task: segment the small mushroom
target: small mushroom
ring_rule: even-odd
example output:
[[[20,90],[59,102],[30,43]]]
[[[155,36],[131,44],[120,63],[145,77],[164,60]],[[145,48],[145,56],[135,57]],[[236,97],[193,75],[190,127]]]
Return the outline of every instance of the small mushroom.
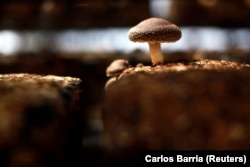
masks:
[[[122,59],[118,59],[116,60],[115,60],[107,67],[106,72],[106,76],[108,77],[112,77],[106,82],[105,86],[105,90],[116,81],[118,80],[118,78],[123,71],[131,66],[127,60]]]
[[[114,77],[118,78],[119,76],[122,72],[123,71],[128,68],[130,67],[130,65],[128,61],[123,59],[119,59],[115,60],[107,67],[106,72],[106,76],[109,77]]]
[[[162,55],[161,48],[160,44],[166,42],[174,42],[180,39],[181,37],[181,30],[174,24],[166,20],[160,18],[156,18],[154,17],[145,20],[136,25],[129,30],[128,35],[129,39],[134,42],[148,42],[149,44],[150,55],[153,65],[162,64],[164,63],[164,56]]]

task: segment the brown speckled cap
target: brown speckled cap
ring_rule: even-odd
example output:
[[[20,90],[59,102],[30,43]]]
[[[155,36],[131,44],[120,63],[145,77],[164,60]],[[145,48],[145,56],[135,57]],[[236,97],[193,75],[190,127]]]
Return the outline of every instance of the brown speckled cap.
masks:
[[[179,28],[174,24],[166,20],[159,18],[150,18],[141,22],[129,30],[128,35],[130,40],[136,42],[148,42],[157,43],[170,42],[174,42],[180,39],[181,37],[181,32]]]

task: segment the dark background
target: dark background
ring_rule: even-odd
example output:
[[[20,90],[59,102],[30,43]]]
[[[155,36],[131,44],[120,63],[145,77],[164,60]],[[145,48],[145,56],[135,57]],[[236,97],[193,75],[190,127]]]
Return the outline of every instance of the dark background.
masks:
[[[152,12],[149,8],[153,1],[164,1],[162,0],[153,0],[149,1],[145,0],[139,0],[135,1],[131,0],[31,0],[2,0],[0,3],[0,23],[1,29],[57,29],[78,28],[82,29],[86,28],[101,27],[112,27],[131,26],[146,18],[152,16]],[[170,2],[170,9],[165,9],[166,10],[170,10],[169,13],[168,19],[179,25],[186,26],[212,26],[210,25],[226,27],[249,27],[250,4],[249,0],[169,0],[165,0]]]
[[[70,30],[79,30],[100,29],[114,27],[130,27],[149,17],[156,16],[152,10],[152,3],[156,1],[160,2],[165,0],[96,0],[0,0],[0,32],[7,31],[17,31],[21,34],[24,32],[52,31],[53,33]],[[83,80],[83,96],[81,101],[82,119],[82,124],[84,128],[83,139],[84,160],[92,162],[99,160],[99,156],[102,149],[101,133],[103,129],[101,112],[102,108],[102,100],[104,96],[104,86],[107,79],[105,72],[106,68],[112,60],[125,57],[128,55],[116,51],[108,53],[91,53],[87,52],[73,53],[53,52],[46,49],[31,53],[27,52],[18,52],[12,55],[7,56],[3,54],[0,57],[0,73],[24,73],[49,74],[77,77]],[[239,29],[243,28],[249,30],[250,26],[250,0],[166,0],[170,4],[169,8],[156,10],[167,10],[167,15],[162,17],[178,25],[185,27],[218,27],[226,29]],[[222,52],[210,51],[198,53],[195,51],[175,51],[169,55],[184,57],[193,57],[194,54],[201,54],[200,58],[224,59],[227,54],[227,59],[247,63],[249,63],[249,50],[241,50],[237,48],[230,48],[226,51]],[[131,64],[134,65],[141,61],[146,64],[150,64],[148,57],[141,59],[138,57],[128,56]],[[129,55],[142,55],[140,51],[136,50]]]

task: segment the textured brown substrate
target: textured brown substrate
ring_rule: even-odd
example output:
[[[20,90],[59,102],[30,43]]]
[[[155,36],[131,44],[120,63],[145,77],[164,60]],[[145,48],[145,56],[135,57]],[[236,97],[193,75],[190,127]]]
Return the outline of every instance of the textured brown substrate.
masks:
[[[77,130],[76,123],[74,120],[78,113],[78,107],[79,97],[82,90],[82,84],[81,79],[69,77],[62,77],[51,75],[44,76],[31,74],[23,74],[10,74],[0,75],[0,153],[1,155],[0,166],[40,166],[65,166],[75,153],[72,151],[77,151],[77,147],[81,149],[81,133],[80,129]]]
[[[173,63],[154,67],[138,65],[137,67],[128,68],[121,74],[119,79],[106,90],[105,97],[103,103],[104,133],[104,146],[106,150],[114,153],[139,150],[208,150],[225,150],[250,149],[250,145],[249,141],[250,135],[250,66],[246,64],[241,64],[233,62],[209,60],[201,60],[203,61],[183,62]]]

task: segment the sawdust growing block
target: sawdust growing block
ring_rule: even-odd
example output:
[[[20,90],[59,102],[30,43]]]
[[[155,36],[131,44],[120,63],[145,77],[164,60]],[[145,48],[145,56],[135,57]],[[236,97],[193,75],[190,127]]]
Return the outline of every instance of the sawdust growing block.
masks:
[[[233,62],[209,60],[200,60],[202,61],[182,62],[171,63],[160,66],[146,66],[140,65],[125,69],[120,75],[118,80],[107,88],[103,102],[104,136],[104,149],[114,153],[131,150],[217,150],[250,149],[250,145],[249,141],[250,135],[250,66],[246,64],[241,64]]]
[[[62,77],[51,75],[44,76],[32,74],[7,74],[3,75],[0,75],[0,153],[1,155],[0,160],[1,166],[25,166],[29,167],[34,166],[64,166],[69,160],[67,156],[74,153],[69,151],[75,151],[76,147],[81,147],[79,138],[81,131],[77,130],[74,119],[79,113],[78,105],[81,91],[82,91],[82,84],[81,79],[69,77]]]

